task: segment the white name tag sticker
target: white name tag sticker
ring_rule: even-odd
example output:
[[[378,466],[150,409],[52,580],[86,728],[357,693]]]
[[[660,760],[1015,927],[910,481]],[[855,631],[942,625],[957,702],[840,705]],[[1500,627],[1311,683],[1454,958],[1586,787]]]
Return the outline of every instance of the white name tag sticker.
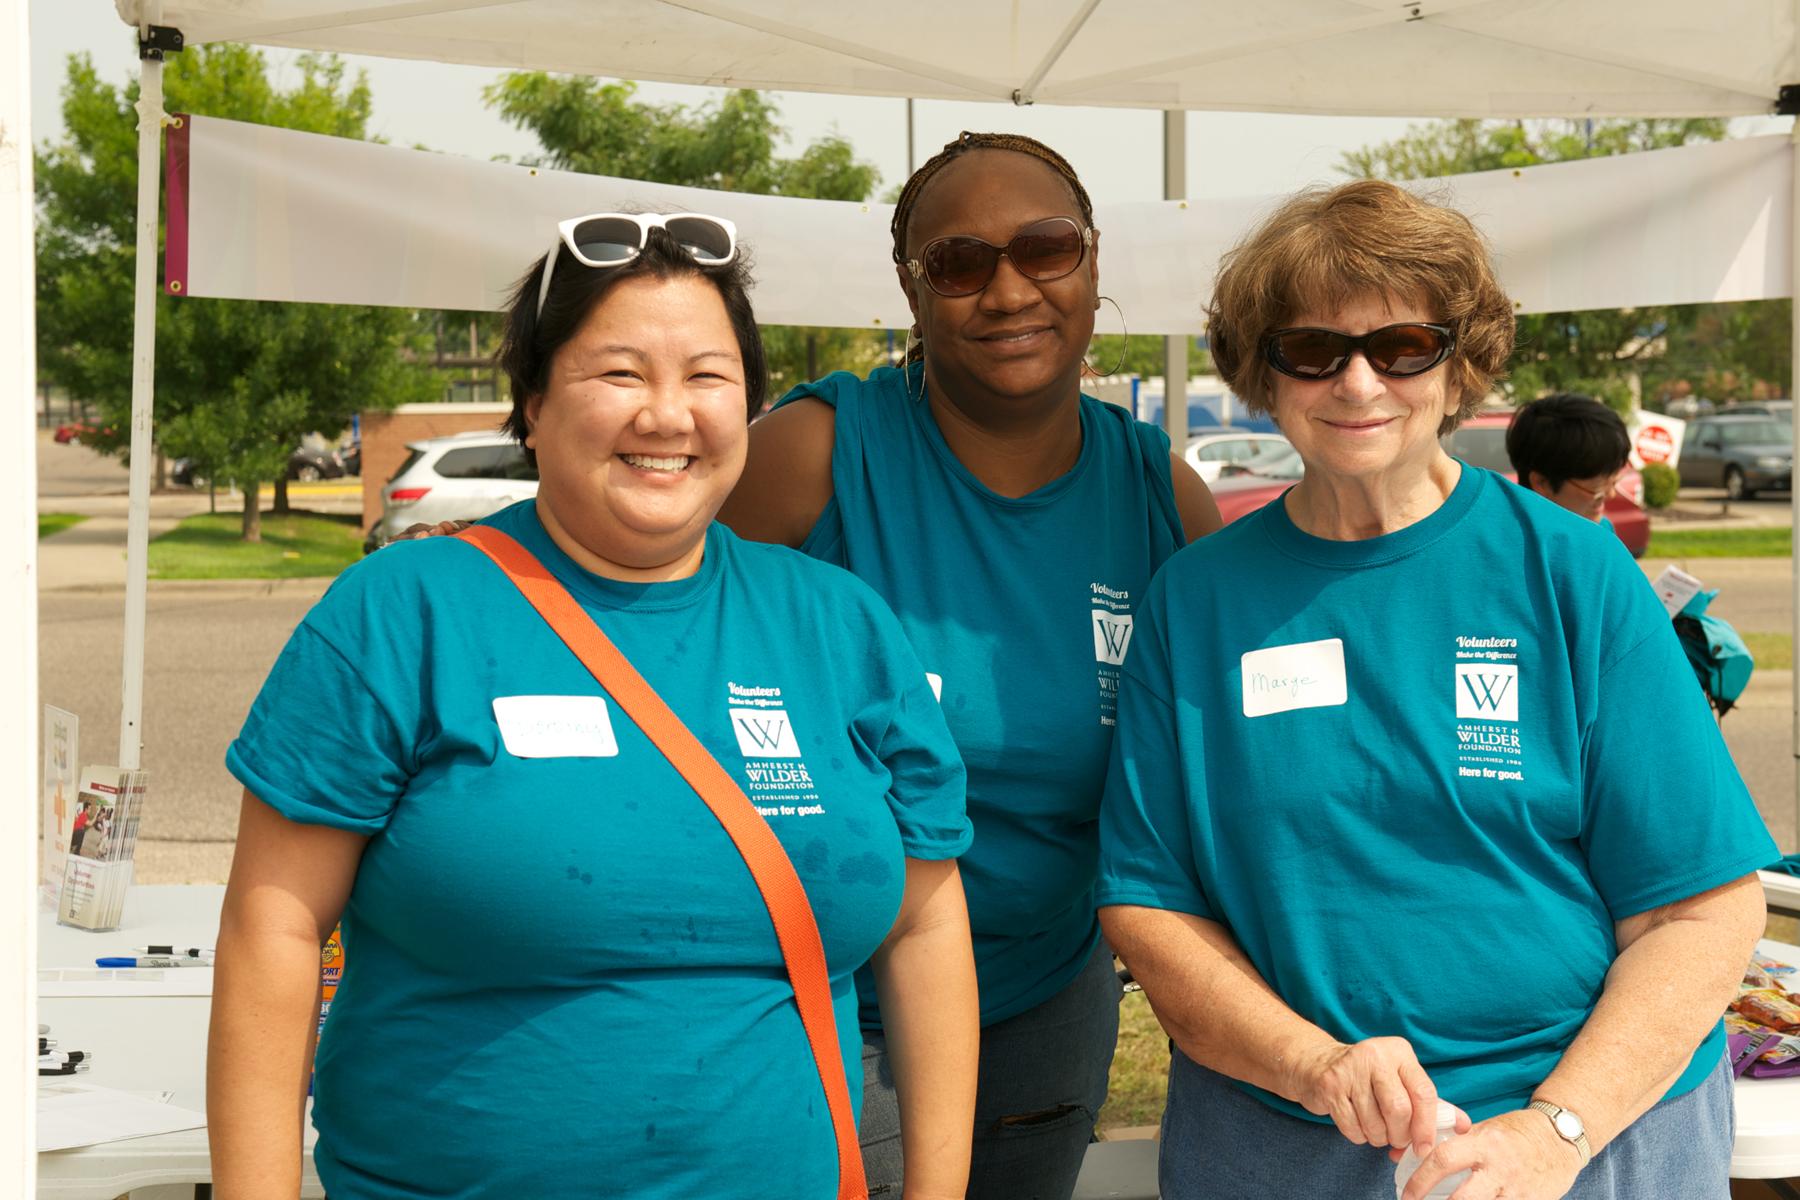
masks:
[[[1348,699],[1342,640],[1335,638],[1268,648],[1242,654],[1241,660],[1243,714],[1254,718],[1297,709],[1342,706]]]
[[[926,672],[926,678],[936,699],[941,703],[942,697],[942,689],[943,681],[942,676],[931,672]]]
[[[519,758],[616,757],[619,751],[605,698],[598,696],[539,695],[499,697],[491,702],[507,753]]]

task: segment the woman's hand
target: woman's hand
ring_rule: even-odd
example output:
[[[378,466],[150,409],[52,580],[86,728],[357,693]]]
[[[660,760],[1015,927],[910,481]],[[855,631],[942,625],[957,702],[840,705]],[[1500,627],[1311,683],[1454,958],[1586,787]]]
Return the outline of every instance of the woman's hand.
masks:
[[[1507,1112],[1476,1125],[1466,1133],[1436,1146],[1421,1164],[1401,1194],[1401,1200],[1420,1200],[1442,1179],[1466,1170],[1474,1172],[1452,1195],[1451,1200],[1560,1200],[1572,1187],[1582,1165],[1578,1149],[1557,1135],[1550,1121],[1540,1112],[1527,1109]]]
[[[1354,1144],[1402,1148],[1410,1144],[1422,1159],[1431,1152],[1434,1142],[1438,1097],[1433,1084],[1407,1041],[1397,1037],[1377,1037],[1349,1045],[1336,1042],[1299,1060],[1292,1092],[1298,1103],[1314,1114],[1330,1117],[1341,1133]],[[1468,1117],[1459,1117],[1458,1129],[1469,1129]]]
[[[472,526],[472,522],[464,520],[447,520],[432,524],[418,523],[408,527],[390,540],[410,540],[440,536],[453,536]]]

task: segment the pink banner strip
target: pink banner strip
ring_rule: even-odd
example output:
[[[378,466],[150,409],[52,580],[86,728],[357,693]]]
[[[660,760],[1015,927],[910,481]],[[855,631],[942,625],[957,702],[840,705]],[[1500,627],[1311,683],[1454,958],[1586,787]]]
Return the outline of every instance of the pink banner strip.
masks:
[[[167,212],[164,261],[166,294],[179,296],[187,294],[189,255],[189,182],[190,124],[187,114],[173,114],[166,129],[165,183]]]

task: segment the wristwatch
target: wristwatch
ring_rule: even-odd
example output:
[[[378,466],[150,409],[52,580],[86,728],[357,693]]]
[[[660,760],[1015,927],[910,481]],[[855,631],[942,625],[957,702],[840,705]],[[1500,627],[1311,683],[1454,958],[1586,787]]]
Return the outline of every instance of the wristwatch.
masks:
[[[1584,1169],[1591,1159],[1591,1150],[1582,1118],[1572,1110],[1541,1099],[1533,1099],[1527,1107],[1544,1114],[1551,1122],[1554,1130],[1558,1136],[1575,1147],[1580,1156],[1581,1164]]]

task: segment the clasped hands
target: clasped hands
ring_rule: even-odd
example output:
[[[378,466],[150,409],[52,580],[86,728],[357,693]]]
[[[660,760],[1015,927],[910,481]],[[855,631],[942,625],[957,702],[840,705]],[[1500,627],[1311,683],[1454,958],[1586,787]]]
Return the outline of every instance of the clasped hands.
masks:
[[[1405,1038],[1380,1036],[1352,1044],[1333,1043],[1299,1056],[1292,1066],[1290,1094],[1311,1113],[1329,1118],[1350,1142],[1388,1148],[1390,1158],[1398,1163],[1409,1143],[1423,1161],[1400,1196],[1400,1200],[1421,1200],[1440,1180],[1465,1170],[1473,1173],[1452,1195],[1452,1200],[1560,1200],[1572,1186],[1582,1164],[1577,1148],[1560,1138],[1545,1115],[1529,1109],[1509,1111],[1475,1124],[1459,1108],[1453,1138],[1434,1146],[1438,1092]]]

